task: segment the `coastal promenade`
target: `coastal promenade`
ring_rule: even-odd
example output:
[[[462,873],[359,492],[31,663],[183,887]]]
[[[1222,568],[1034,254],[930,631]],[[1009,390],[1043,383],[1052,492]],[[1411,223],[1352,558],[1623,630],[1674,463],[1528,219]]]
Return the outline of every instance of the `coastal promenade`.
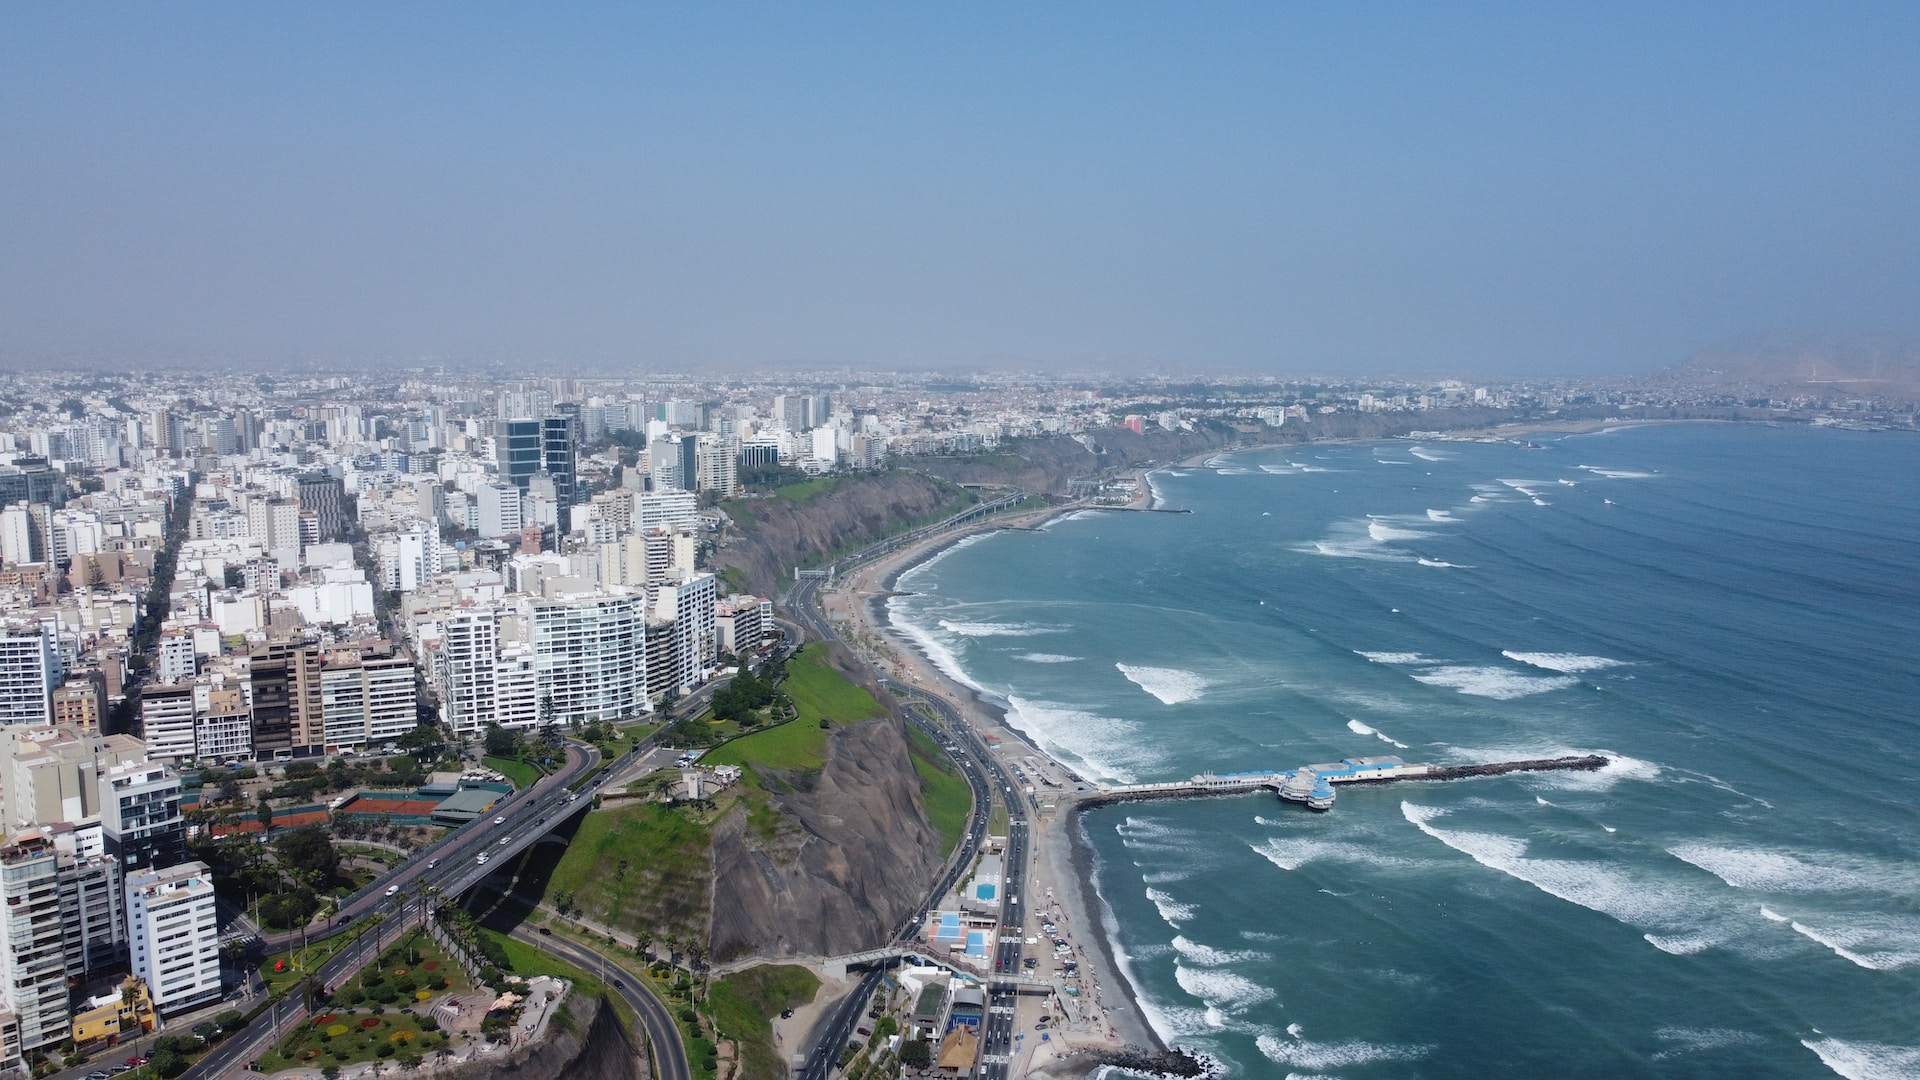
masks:
[[[1075,845],[1071,799],[1043,804],[1028,796],[1010,768],[1014,760],[1046,756],[969,691],[949,681],[895,635],[871,605],[884,599],[898,574],[968,534],[1007,528],[1032,528],[1055,516],[1097,507],[1087,502],[1033,511],[931,532],[916,542],[842,561],[836,572],[801,575],[785,600],[788,613],[811,637],[842,642],[883,675],[883,684],[917,725],[932,722],[989,787],[989,795],[1007,811],[1006,894],[983,1026],[980,1077],[1001,1080],[1092,1060],[1089,1051],[1109,1055],[1125,1047],[1163,1049],[1116,970],[1099,930],[1099,917],[1091,903],[1090,856]],[[1044,996],[1020,993],[1024,979],[1025,939],[1038,934],[1041,912],[1070,939],[1079,974],[1067,982],[1079,993],[1073,1021],[1037,1033],[1037,1022],[1055,1017]],[[815,1027],[811,1051],[799,1075],[805,1080],[828,1076],[831,1057],[846,1039],[882,974],[877,967]],[[1085,791],[1091,790],[1071,770],[1048,758],[1049,768]],[[830,587],[841,601],[830,619],[820,594]],[[936,899],[951,885],[945,881],[929,898]]]

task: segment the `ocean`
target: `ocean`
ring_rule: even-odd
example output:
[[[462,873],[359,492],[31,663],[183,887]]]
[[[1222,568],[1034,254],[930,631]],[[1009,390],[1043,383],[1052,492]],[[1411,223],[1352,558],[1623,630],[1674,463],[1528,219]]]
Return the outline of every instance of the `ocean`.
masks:
[[[1005,705],[1010,723],[1092,779],[1132,783],[1385,754],[1449,764],[1603,751],[1617,760],[1605,770],[1343,789],[1326,815],[1262,796],[1115,806],[1084,815],[1121,967],[1161,1037],[1214,1055],[1230,1075],[1320,1077],[1920,1077],[1920,439],[1904,434],[1704,424],[1641,426],[1512,442],[1398,441],[1241,452],[1153,475],[1157,505],[1192,513],[1080,512],[1042,528],[972,537],[901,577],[890,617],[946,671]]]

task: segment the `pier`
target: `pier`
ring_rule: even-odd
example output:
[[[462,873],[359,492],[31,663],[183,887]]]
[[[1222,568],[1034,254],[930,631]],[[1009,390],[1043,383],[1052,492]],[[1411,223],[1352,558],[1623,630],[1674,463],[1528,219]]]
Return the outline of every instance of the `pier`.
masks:
[[[1204,773],[1185,781],[1103,787],[1081,798],[1082,807],[1158,799],[1180,799],[1243,794],[1267,789],[1285,801],[1299,802],[1316,811],[1330,810],[1336,797],[1334,785],[1449,780],[1538,771],[1596,771],[1612,760],[1598,754],[1456,766],[1408,763],[1393,756],[1348,758],[1337,762],[1299,766],[1293,769],[1218,774]]]

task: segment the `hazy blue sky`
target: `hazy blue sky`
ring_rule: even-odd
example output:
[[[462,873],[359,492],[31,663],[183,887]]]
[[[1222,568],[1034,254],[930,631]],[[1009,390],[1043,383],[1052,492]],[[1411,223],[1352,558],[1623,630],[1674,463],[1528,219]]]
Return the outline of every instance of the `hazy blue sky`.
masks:
[[[1912,339],[1920,322],[1920,4],[1679,5],[919,4],[567,8],[542,5],[146,4],[128,8],[8,1],[0,6],[0,359],[528,359],[673,367],[709,364],[1130,366],[1147,370],[1579,372],[1650,369],[1727,338],[1773,332]]]

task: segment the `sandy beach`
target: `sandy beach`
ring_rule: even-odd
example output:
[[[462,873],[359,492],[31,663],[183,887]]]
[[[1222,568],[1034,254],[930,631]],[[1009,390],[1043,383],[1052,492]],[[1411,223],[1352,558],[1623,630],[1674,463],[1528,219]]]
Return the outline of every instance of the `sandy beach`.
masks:
[[[1079,964],[1079,1024],[1059,1023],[1044,1041],[1034,1037],[1027,1016],[1020,1019],[1030,1040],[1020,1054],[1014,1075],[1045,1071],[1051,1075],[1075,1075],[1081,1050],[1118,1047],[1163,1048],[1115,963],[1104,927],[1107,914],[1092,881],[1093,857],[1081,838],[1077,807],[1070,786],[1031,817],[1038,852],[1031,867],[1029,888],[1036,925],[1041,915],[1053,919]],[[1017,730],[1007,726],[1003,711],[948,677],[897,634],[887,618],[885,602],[902,574],[973,534],[1009,528],[1034,528],[1054,517],[1092,507],[1074,504],[1004,519],[956,534],[933,539],[855,571],[836,586],[843,599],[829,608],[845,621],[843,635],[873,663],[903,682],[947,698],[982,736],[993,735],[1020,756],[1035,755],[1069,777],[1073,770],[1052,759]],[[1150,497],[1142,482],[1136,508]]]

